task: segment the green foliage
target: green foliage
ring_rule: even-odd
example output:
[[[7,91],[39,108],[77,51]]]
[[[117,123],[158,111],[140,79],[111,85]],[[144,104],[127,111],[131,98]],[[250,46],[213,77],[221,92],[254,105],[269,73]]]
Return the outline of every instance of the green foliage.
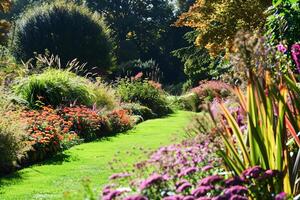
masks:
[[[139,116],[143,119],[140,120],[146,121],[144,120],[152,119],[157,117],[156,114],[153,113],[152,110],[145,106],[143,106],[137,103],[126,103],[121,105],[121,108],[125,110],[128,110],[132,115]]]
[[[191,83],[191,87],[194,87],[198,85],[199,81],[208,79],[217,78],[222,74],[228,71],[228,68],[222,66],[222,60],[223,54],[215,58],[211,58],[208,51],[204,48],[195,45],[194,42],[198,34],[198,31],[192,31],[185,34],[184,38],[187,40],[190,45],[176,50],[172,52],[174,56],[178,57],[184,64],[184,72]]]
[[[288,46],[290,46],[296,42],[299,41],[300,35],[299,31],[300,27],[299,20],[300,22],[300,2],[295,1],[297,2],[292,3],[291,1],[282,1],[279,5],[275,5],[269,8],[268,12],[269,16],[267,19],[266,28],[266,35],[271,38],[269,38],[272,43],[278,44],[283,41],[287,42]]]
[[[149,108],[156,114],[159,116],[162,116],[168,114],[172,112],[168,105],[166,97],[166,95],[162,90],[158,89],[152,85],[146,80],[139,80],[141,79],[135,80],[121,79],[118,84],[117,89],[118,93],[120,96],[122,101],[132,103],[138,103]]]
[[[176,96],[171,96],[169,97],[169,101],[171,101],[171,107],[175,107],[177,109],[191,111],[198,112],[199,110],[199,106],[200,102],[199,98],[197,94],[193,92],[191,92],[189,93],[178,97]]]
[[[152,59],[156,61],[164,75],[164,81],[175,83],[183,79],[181,64],[178,59],[174,58],[170,53],[172,50],[180,48],[185,42],[182,37],[186,30],[170,26],[175,20],[176,16],[174,12],[174,5],[166,0],[132,0],[128,1],[124,0],[86,0],[86,6],[103,14],[107,23],[112,30],[113,34],[116,39],[117,47],[116,53],[118,61],[118,64],[126,63],[129,61],[139,59],[146,61]]]
[[[115,97],[112,90],[107,87],[99,82],[93,83],[88,80],[73,73],[65,70],[53,69],[49,69],[41,74],[36,75],[32,75],[20,81],[15,87],[15,93],[28,102],[29,106],[34,108],[41,105],[47,105],[58,106],[62,104],[68,105],[73,103],[82,104],[87,106],[91,106],[95,104],[100,107],[114,108],[115,102]]]
[[[78,6],[71,2],[59,1],[53,2],[55,3],[38,5],[35,7],[26,11],[16,22],[16,26],[11,38],[13,41],[12,49],[13,53],[18,60],[26,61],[29,59],[34,57],[35,53],[42,54],[46,50],[55,55],[59,55],[62,63],[66,64],[67,62],[76,58],[82,63],[87,63],[87,71],[91,72],[104,73],[113,65],[112,46],[111,40],[109,34],[109,30],[105,25],[102,19],[99,15],[91,13],[88,9],[83,6]]]
[[[0,174],[10,172],[20,159],[24,157],[26,153],[30,148],[29,144],[25,142],[26,140],[26,133],[25,128],[21,122],[18,116],[18,112],[13,112],[9,110],[8,103],[9,98],[5,92],[1,89],[0,98],[0,113],[2,117],[0,119],[0,155],[1,153],[0,160]]]

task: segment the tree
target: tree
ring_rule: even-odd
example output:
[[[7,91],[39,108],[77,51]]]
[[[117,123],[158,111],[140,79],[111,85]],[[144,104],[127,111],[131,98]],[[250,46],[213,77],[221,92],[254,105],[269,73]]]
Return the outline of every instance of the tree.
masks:
[[[184,77],[180,61],[172,56],[170,52],[183,46],[185,42],[181,37],[186,33],[186,29],[177,29],[171,26],[176,21],[176,16],[174,12],[174,6],[167,0],[94,0],[86,0],[87,6],[104,15],[108,25],[109,25],[117,42],[117,53],[118,63],[121,64],[128,61],[138,59],[145,61],[152,59],[156,61],[164,75],[164,82],[175,82],[183,79]]]
[[[207,48],[212,55],[218,55],[219,52],[226,49],[232,50],[232,46],[235,35],[240,30],[248,31],[252,32],[257,29],[260,29],[264,26],[266,18],[265,10],[272,5],[272,0],[242,0],[244,1],[236,0],[197,0],[195,4],[190,8],[188,12],[182,14],[179,18],[176,23],[177,26],[184,26],[191,27],[199,31],[199,35],[196,39],[196,44]]]

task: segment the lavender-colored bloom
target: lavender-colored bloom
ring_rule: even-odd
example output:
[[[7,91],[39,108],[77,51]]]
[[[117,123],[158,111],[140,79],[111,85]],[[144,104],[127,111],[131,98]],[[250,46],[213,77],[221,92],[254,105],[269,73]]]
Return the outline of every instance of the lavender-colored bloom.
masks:
[[[212,200],[212,198],[208,197],[199,197],[201,198],[197,198],[197,200]]]
[[[112,200],[118,196],[120,196],[123,192],[116,190],[110,192],[102,198],[104,199],[102,200]]]
[[[265,170],[265,175],[268,177],[276,177],[280,175],[280,172],[277,170],[267,170],[266,172]]]
[[[220,195],[216,197],[211,198],[213,199],[211,200],[228,200],[230,197],[227,195]]]
[[[210,171],[208,170],[213,169],[213,166],[209,165],[205,166],[200,170],[205,171]]]
[[[275,198],[275,200],[285,200],[287,198],[287,194],[284,192],[280,192],[282,193],[277,194]]]
[[[199,187],[193,191],[192,190],[192,195],[196,197],[200,197],[204,196],[212,189],[214,188],[211,186],[201,186]]]
[[[233,186],[230,188],[225,190],[224,194],[227,195],[235,195],[233,194],[238,195],[242,195],[247,194],[248,190],[246,187],[242,186]]]
[[[130,196],[125,198],[124,200],[147,200],[149,199],[145,197],[140,195],[133,195],[135,196]]]
[[[222,180],[223,180],[223,178],[217,175],[211,175],[213,176],[209,176],[201,180],[199,183],[200,186],[208,186],[218,182]]]
[[[115,174],[111,175],[109,179],[112,180],[123,178],[125,178],[131,176],[131,174],[127,173],[117,173],[119,174]]]
[[[187,189],[192,187],[193,186],[189,183],[185,183],[183,184],[177,188],[176,192],[179,193],[181,193]]]
[[[194,197],[192,196],[187,196],[182,199],[184,200],[195,200],[197,199]],[[197,200],[198,200],[200,199],[198,198]]]
[[[229,179],[226,180],[225,183],[227,187],[231,186],[240,185],[244,183],[245,181],[246,180],[242,177],[237,176],[233,177]]]
[[[187,168],[183,170],[182,171],[178,176],[180,177],[188,175],[193,174],[196,172],[197,172],[197,168],[195,167],[191,167]]]
[[[177,188],[183,184],[188,183],[190,183],[185,179],[183,179],[177,182],[175,183],[177,184],[175,184]]]
[[[183,200],[184,197],[181,195],[171,195],[173,196],[166,197],[162,200]]]
[[[300,44],[296,44],[292,45],[291,51],[292,53],[292,57],[297,67],[298,71],[299,74],[300,72]]]
[[[152,175],[147,179],[142,182],[140,186],[140,189],[143,190],[151,186],[152,185],[159,183],[160,183],[167,180],[167,177],[166,176],[162,176],[158,174],[154,174]]]
[[[248,200],[248,198],[244,196],[238,195],[232,195],[229,200]]]
[[[283,44],[279,44],[278,46],[277,44],[277,50],[282,53],[284,53],[282,54],[286,53],[287,49]]]
[[[263,169],[259,166],[255,166],[246,170],[242,173],[244,176],[252,178],[256,178],[260,176],[260,175],[263,171]]]

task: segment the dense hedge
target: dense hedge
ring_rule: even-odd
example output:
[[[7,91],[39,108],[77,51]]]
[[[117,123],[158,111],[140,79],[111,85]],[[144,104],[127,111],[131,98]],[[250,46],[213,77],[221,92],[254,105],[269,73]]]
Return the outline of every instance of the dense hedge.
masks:
[[[95,14],[93,14],[86,8],[82,6],[78,6],[72,3],[59,2],[55,2],[51,4],[44,4],[32,8],[26,11],[16,23],[15,29],[11,35],[13,40],[12,51],[15,56],[18,60],[26,61],[34,56],[35,53],[43,54],[46,50],[53,54],[60,56],[62,63],[65,63],[76,58],[81,62],[86,63],[89,70],[94,72],[103,73],[113,65],[112,44],[109,34],[109,30],[105,25],[101,17]]]

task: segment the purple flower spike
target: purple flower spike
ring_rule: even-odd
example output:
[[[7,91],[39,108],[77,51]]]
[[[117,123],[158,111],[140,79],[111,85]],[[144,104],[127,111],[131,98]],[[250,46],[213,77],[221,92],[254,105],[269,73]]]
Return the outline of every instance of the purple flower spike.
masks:
[[[120,196],[123,192],[116,190],[114,191],[112,191],[103,197],[103,200],[112,200],[116,198],[118,196]]]
[[[213,169],[213,166],[209,165],[205,166],[200,170],[205,171],[210,171],[208,170]]]
[[[286,200],[287,198],[287,194],[284,192],[279,193],[277,196],[276,194],[275,200]]]
[[[243,175],[247,177],[254,178],[258,178],[263,171],[263,169],[259,166],[255,166],[253,167],[248,169],[243,172]]]
[[[227,195],[220,195],[216,197],[211,198],[213,199],[211,200],[228,200],[229,198],[229,196]]]
[[[229,200],[248,200],[248,198],[244,196],[236,195],[232,195],[234,196],[231,196]]]
[[[223,180],[223,178],[217,175],[212,175],[214,176],[209,176],[201,180],[199,184],[201,186],[208,186],[218,182],[222,180]]]
[[[187,168],[183,170],[182,171],[178,176],[180,177],[193,174],[197,172],[197,168],[195,167],[191,167]]]
[[[197,199],[194,197],[192,196],[187,196],[182,199],[184,200],[195,200]],[[197,200],[198,200],[200,199],[198,198]]]
[[[196,197],[201,197],[206,195],[206,193],[207,193],[212,189],[214,188],[210,186],[201,186],[199,187],[192,192],[192,195]]]
[[[160,174],[154,174],[147,179],[142,182],[140,186],[140,189],[143,190],[155,184],[160,183],[167,180],[167,177],[159,175]]]
[[[300,44],[295,44],[293,45],[292,46],[291,51],[292,53],[292,57],[297,67],[298,73],[300,73]]]
[[[213,200],[209,197],[199,197],[201,198],[197,198],[197,200]]]
[[[237,176],[234,177],[226,180],[225,183],[227,187],[231,186],[240,185],[244,183],[245,181],[245,179],[241,177]]]
[[[177,188],[176,192],[179,193],[181,193],[187,189],[192,187],[192,185],[188,183],[185,183],[183,184]]]
[[[183,200],[184,197],[181,195],[174,195],[172,196],[166,197],[162,200]]]
[[[130,196],[125,198],[124,200],[147,200],[149,199],[145,197],[140,195],[133,195],[135,196]]]
[[[224,193],[227,195],[242,195],[247,194],[248,190],[246,187],[242,186],[232,186],[231,188],[227,189],[226,189]]]
[[[282,53],[284,53],[282,54],[286,53],[287,49],[283,44],[279,44],[278,46],[277,44],[277,50]]]
[[[109,179],[112,180],[123,178],[125,178],[131,176],[130,174],[126,173],[118,173],[120,174],[115,174],[111,175]]]

